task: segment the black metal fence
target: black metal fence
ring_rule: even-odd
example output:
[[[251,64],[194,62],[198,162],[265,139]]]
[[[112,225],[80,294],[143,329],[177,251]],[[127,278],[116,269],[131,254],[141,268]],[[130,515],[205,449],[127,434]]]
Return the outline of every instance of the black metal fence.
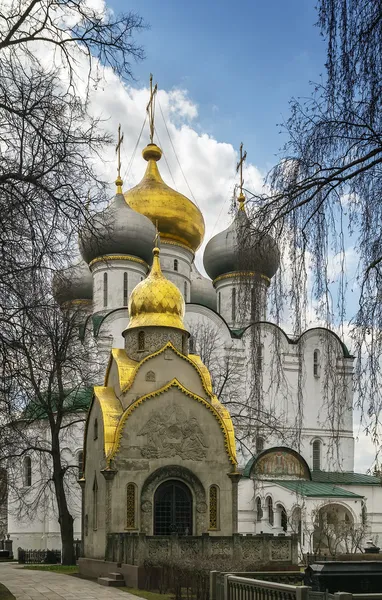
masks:
[[[61,562],[61,550],[26,550],[18,547],[18,564],[56,564]]]
[[[19,564],[56,564],[61,563],[61,550],[26,550],[18,547],[18,560]],[[81,554],[81,540],[74,540],[74,553],[76,561],[80,558]]]

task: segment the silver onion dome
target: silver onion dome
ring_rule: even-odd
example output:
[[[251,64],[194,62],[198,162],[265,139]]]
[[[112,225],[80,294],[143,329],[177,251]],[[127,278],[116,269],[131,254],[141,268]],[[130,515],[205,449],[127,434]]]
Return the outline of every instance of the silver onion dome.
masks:
[[[201,275],[193,264],[191,272],[191,284],[190,301],[193,303],[200,304],[215,311],[217,310],[217,296],[211,280]]]
[[[53,278],[53,284],[52,286],[54,299],[60,304],[62,304],[76,300],[92,300],[93,292],[93,281],[91,273],[87,264],[82,259],[80,262],[56,272]]]
[[[280,263],[280,254],[276,243],[270,235],[257,233],[249,229],[249,220],[244,210],[239,210],[232,224],[225,230],[214,236],[206,245],[203,262],[206,271],[213,280],[221,275],[242,270],[251,271],[270,278],[276,273]],[[241,245],[238,244],[241,239]]]
[[[88,264],[95,258],[110,255],[131,255],[142,259],[148,263],[152,264],[152,255],[153,241],[155,237],[155,227],[147,217],[137,212],[128,206],[122,193],[117,193],[108,207],[102,212],[94,215],[84,227],[79,237],[79,244],[81,255]]]

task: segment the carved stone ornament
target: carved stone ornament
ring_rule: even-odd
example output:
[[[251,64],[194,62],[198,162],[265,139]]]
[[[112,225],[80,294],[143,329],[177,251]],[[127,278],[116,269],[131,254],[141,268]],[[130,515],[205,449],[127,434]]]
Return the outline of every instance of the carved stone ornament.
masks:
[[[204,434],[199,425],[198,420],[194,417],[188,418],[183,410],[176,406],[169,406],[167,409],[154,412],[141,430],[139,431],[138,436],[146,436],[146,442],[141,449],[142,458],[168,458],[177,457],[197,461],[201,461],[206,457],[208,446],[205,441]]]
[[[155,382],[156,380],[156,375],[154,371],[151,370],[146,373],[146,381],[151,382]]]
[[[207,509],[207,503],[205,502],[198,502],[196,505],[196,511],[199,513],[206,513]]]
[[[141,504],[141,510],[146,513],[151,513],[152,511],[152,502],[148,501],[146,501]]]

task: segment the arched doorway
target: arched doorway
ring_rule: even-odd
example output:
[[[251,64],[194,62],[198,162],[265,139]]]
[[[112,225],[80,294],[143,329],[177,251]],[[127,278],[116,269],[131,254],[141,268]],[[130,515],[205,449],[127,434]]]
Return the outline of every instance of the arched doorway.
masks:
[[[176,533],[186,535],[192,535],[192,517],[193,509],[192,496],[190,490],[187,485],[177,480],[168,480],[163,483],[157,488],[154,498],[154,535],[169,535]]]

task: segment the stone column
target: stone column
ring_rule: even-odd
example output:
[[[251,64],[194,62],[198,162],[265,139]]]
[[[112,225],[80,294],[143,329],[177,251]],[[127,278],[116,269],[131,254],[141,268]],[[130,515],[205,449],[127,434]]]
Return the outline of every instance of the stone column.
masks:
[[[233,472],[228,474],[231,480],[232,486],[232,533],[238,533],[238,483],[241,478],[241,474],[237,472]]]
[[[280,533],[284,533],[284,531],[281,524],[281,509],[282,508],[277,505],[274,509],[274,524],[272,528],[272,532],[274,535],[278,535]]]
[[[117,472],[109,467],[108,468],[101,470],[101,472],[105,479],[106,484],[105,511],[105,549],[106,551],[108,535],[110,533],[111,525],[111,490],[112,482]]]

